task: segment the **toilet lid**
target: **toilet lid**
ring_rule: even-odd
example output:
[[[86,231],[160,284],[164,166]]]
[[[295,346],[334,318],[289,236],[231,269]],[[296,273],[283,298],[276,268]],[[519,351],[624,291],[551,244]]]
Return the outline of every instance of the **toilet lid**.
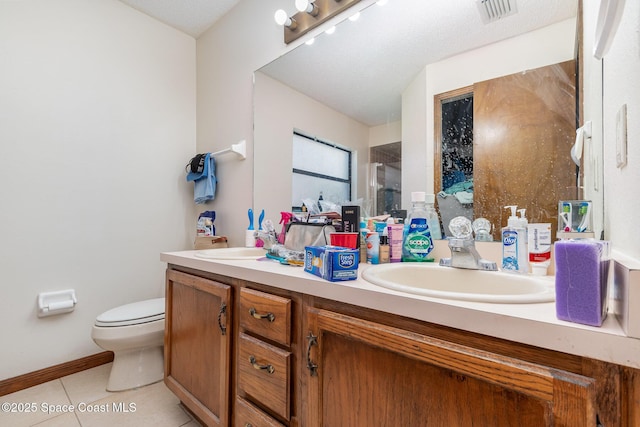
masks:
[[[99,315],[96,319],[95,326],[123,326],[140,324],[165,319],[165,298],[156,298],[123,305],[107,311]]]

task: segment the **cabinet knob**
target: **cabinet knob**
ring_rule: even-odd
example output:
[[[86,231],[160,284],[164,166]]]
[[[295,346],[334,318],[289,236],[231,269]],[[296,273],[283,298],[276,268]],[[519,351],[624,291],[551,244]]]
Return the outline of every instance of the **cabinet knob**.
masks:
[[[270,322],[274,322],[275,320],[275,316],[273,313],[259,314],[256,309],[253,307],[251,308],[250,308],[249,312],[251,316],[257,319],[266,319]]]

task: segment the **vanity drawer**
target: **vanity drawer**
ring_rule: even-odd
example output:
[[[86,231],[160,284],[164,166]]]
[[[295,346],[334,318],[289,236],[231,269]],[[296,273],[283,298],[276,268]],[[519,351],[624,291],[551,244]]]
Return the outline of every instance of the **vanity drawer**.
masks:
[[[239,397],[236,398],[235,413],[235,427],[284,427],[284,425],[280,423],[257,408],[245,400]]]
[[[265,407],[273,411],[273,413],[289,421],[290,415],[290,365],[291,353],[278,348],[243,333],[239,333],[238,371],[237,387],[240,395],[245,395],[251,400],[255,400]]]
[[[246,288],[241,288],[240,293],[240,318],[239,316],[240,327],[268,339],[289,347],[291,340],[291,300],[289,299]]]

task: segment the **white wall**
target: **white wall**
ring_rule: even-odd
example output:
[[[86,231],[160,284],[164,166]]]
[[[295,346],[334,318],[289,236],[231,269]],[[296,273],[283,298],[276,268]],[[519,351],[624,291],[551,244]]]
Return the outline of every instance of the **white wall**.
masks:
[[[2,270],[0,309],[0,341],[3,347],[0,380],[103,351],[90,340],[91,327],[97,314],[123,303],[164,295],[164,266],[159,260],[159,252],[189,248],[193,214],[192,189],[184,179],[184,165],[195,151],[195,115],[196,95],[195,40],[114,0],[26,0],[0,2],[0,206],[0,263]],[[37,292],[75,288],[79,302],[73,313],[40,319],[36,317]]]
[[[253,72],[283,52],[286,48],[282,40],[282,28],[274,24],[273,13],[280,8],[291,8],[288,0],[246,1],[241,2],[213,27],[197,40],[198,97],[197,104],[197,152],[215,151],[226,148],[230,144],[242,139],[247,140],[247,160],[241,161],[229,156],[219,158],[217,172],[219,182],[217,198],[205,208],[216,211],[216,234],[228,236],[231,246],[244,246],[244,232],[248,225],[247,210],[253,203]],[[260,210],[263,206],[256,206],[254,210]]]
[[[380,125],[371,127],[369,130],[369,146],[373,147],[402,141],[402,121],[396,121],[394,122],[387,123]]]
[[[254,119],[254,136],[255,174],[264,178],[255,180],[254,193],[255,213],[265,208],[265,217],[278,225],[280,218],[280,212],[290,210],[292,190],[292,131],[296,129],[306,134],[350,148],[355,160],[353,179],[355,184],[355,194],[364,197],[366,189],[367,166],[369,162],[369,127],[312,99],[269,77],[259,71],[255,76],[254,108],[262,113]]]
[[[603,71],[604,91],[603,96],[604,152],[605,237],[613,242],[613,247],[629,256],[640,259],[640,223],[637,219],[640,211],[640,153],[640,41],[639,35],[640,17],[640,1],[625,1],[624,13],[610,50],[603,59]],[[626,166],[620,169],[616,167],[616,115],[622,104],[627,106],[628,157]],[[585,11],[598,12],[592,0],[585,0]],[[595,32],[595,27],[585,28],[585,32]],[[590,55],[591,51],[584,54]]]

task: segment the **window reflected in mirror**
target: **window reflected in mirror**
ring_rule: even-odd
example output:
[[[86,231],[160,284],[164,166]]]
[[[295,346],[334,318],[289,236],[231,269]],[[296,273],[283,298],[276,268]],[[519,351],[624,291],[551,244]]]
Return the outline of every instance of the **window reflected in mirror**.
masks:
[[[398,210],[401,206],[401,158],[402,154],[401,145],[401,141],[387,144],[376,146],[370,148],[370,166],[371,192],[373,200],[374,215],[390,214],[392,210]]]
[[[352,154],[350,150],[337,144],[304,134],[298,131],[293,132],[292,159],[293,166],[292,175],[292,208],[295,213],[300,211],[319,212],[329,210],[322,204],[329,203],[341,203],[351,200],[352,176]]]
[[[442,101],[442,159],[441,163],[442,182],[440,190],[450,194],[456,193],[456,189],[465,190],[473,187],[473,94],[466,94],[461,96],[448,99]]]
[[[444,236],[451,237],[448,226],[451,220],[459,215],[474,221],[474,157],[473,142],[474,106],[473,87],[466,87],[435,96],[435,138],[436,142],[435,159],[435,171],[436,205],[444,232]]]

